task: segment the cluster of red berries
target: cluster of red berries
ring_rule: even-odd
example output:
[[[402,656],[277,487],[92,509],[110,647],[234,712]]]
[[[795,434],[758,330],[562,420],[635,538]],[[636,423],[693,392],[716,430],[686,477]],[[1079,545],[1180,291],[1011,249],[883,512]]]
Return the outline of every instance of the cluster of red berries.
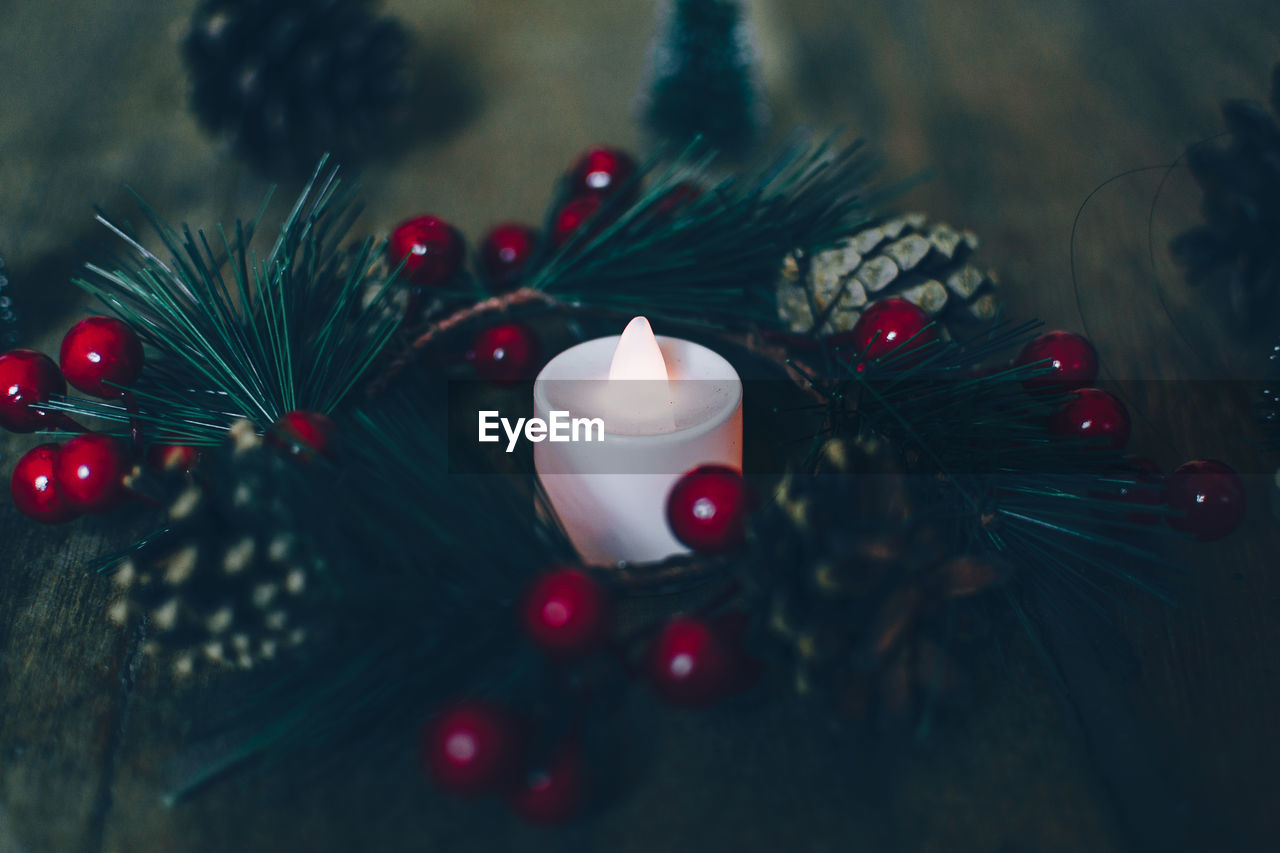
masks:
[[[422,731],[420,753],[422,765],[439,787],[457,796],[503,795],[514,812],[531,822],[554,823],[574,817],[582,807],[585,790],[582,748],[577,740],[569,737],[541,755],[529,749],[529,723],[513,710],[489,700],[469,700],[456,702],[429,722]],[[612,626],[612,600],[601,584],[583,571],[566,568],[551,571],[534,580],[526,591],[518,609],[519,625],[526,637],[546,655],[562,663],[585,658],[606,646]]]
[[[110,317],[90,317],[71,327],[62,340],[59,365],[42,353],[24,349],[13,350],[0,355],[0,424],[11,431],[25,433],[43,429],[69,429],[83,433],[62,444],[47,442],[27,452],[16,465],[11,480],[11,494],[19,510],[36,521],[48,524],[62,523],[83,514],[107,511],[119,505],[128,495],[123,479],[132,466],[131,453],[123,441],[108,435],[83,431],[65,415],[41,407],[55,395],[65,394],[68,383],[86,394],[106,398],[121,398],[137,379],[143,367],[143,348],[137,335],[127,324]]]
[[[1025,346],[1014,363],[1020,367],[1043,366],[1043,371],[1022,381],[1028,392],[1071,391],[1071,398],[1052,413],[1048,422],[1049,434],[1058,440],[1092,441],[1096,446],[1120,450],[1128,444],[1132,424],[1125,405],[1110,392],[1094,387],[1099,369],[1097,351],[1085,337],[1065,331],[1053,331],[1036,337]],[[1119,498],[1138,504],[1164,504],[1178,512],[1167,517],[1170,524],[1206,540],[1218,539],[1233,531],[1245,516],[1245,493],[1240,477],[1226,464],[1212,459],[1186,462],[1165,479],[1153,461],[1140,457],[1126,457],[1127,467],[1118,477],[1132,479],[1131,488],[1121,483]],[[935,325],[926,312],[904,299],[880,300],[869,307],[850,331],[828,337],[826,344],[836,352],[860,359],[860,364],[887,357],[900,358],[924,350],[939,340]],[[1132,520],[1153,522],[1157,515],[1136,513]]]
[[[518,721],[513,713],[486,702],[460,703],[424,729],[422,760],[438,784],[453,794],[492,793],[507,785],[512,809],[527,820],[539,822],[568,820],[581,808],[583,767],[579,743],[564,742],[522,777],[510,775],[518,763]],[[744,649],[745,613],[727,612],[715,617],[677,616],[658,627],[646,646],[638,670],[657,696],[677,707],[705,707],[749,686],[760,669]],[[518,618],[522,632],[542,652],[559,661],[577,661],[610,647],[614,604],[601,583],[579,569],[557,569],[534,580],[522,598]],[[677,481],[667,501],[667,517],[679,539],[699,553],[720,553],[741,546],[745,527],[746,488],[740,472],[718,464],[694,469]],[[467,748],[457,748],[460,737]]]
[[[424,726],[419,743],[420,762],[435,783],[446,792],[459,797],[504,796],[513,812],[534,823],[559,823],[575,817],[582,808],[586,786],[582,751],[576,739],[566,739],[540,758],[529,755],[527,727],[521,717],[506,706],[484,699],[469,699],[453,703]]]
[[[0,355],[0,426],[19,433],[61,429],[78,434],[64,443],[48,442],[31,449],[16,463],[11,480],[11,494],[18,509],[32,519],[45,524],[64,523],[86,513],[101,513],[116,508],[131,496],[124,481],[138,460],[136,447],[108,434],[88,431],[62,413],[43,408],[55,395],[66,394],[68,383],[85,394],[132,403],[128,391],[141,374],[144,362],[143,346],[134,330],[118,319],[95,315],[76,324],[65,335],[61,345],[59,364],[40,352],[20,348]],[[316,412],[296,411],[284,414],[269,433],[275,443],[304,461],[316,455],[333,457],[334,427],[330,419]],[[155,469],[188,471],[197,463],[200,453],[192,446],[155,443],[148,448],[144,461]]]
[[[552,245],[557,248],[564,246],[590,222],[596,227],[602,224],[597,217],[605,201],[625,193],[625,197],[633,197],[638,164],[630,155],[616,148],[598,147],[584,151],[568,174],[566,199],[554,217],[551,238]]]
[[[726,614],[711,619],[689,616],[675,617],[661,626],[644,653],[643,673],[656,693],[673,704],[687,706],[708,705],[746,685],[751,668],[740,646],[746,623],[739,615]],[[613,624],[613,599],[598,581],[579,569],[561,567],[537,578],[524,593],[518,612],[519,625],[526,638],[545,654],[558,661],[579,660],[608,648]]]
[[[0,388],[4,392],[0,400],[0,425],[13,432],[26,433],[65,426],[66,422],[59,414],[41,408],[52,396],[66,393],[68,381],[79,390],[98,397],[113,398],[122,396],[126,388],[135,382],[143,367],[143,350],[136,333],[125,323],[109,317],[90,317],[76,324],[65,334],[60,351],[60,366],[47,356],[34,350],[16,349],[0,355]]]
[[[1018,366],[1044,365],[1044,373],[1024,380],[1024,386],[1033,393],[1051,390],[1071,390],[1072,397],[1049,417],[1049,435],[1062,439],[1093,439],[1101,448],[1124,449],[1131,434],[1130,418],[1124,404],[1112,394],[1092,386],[1098,375],[1098,356],[1092,344],[1082,336],[1064,331],[1055,331],[1041,335],[1028,343],[1015,361]],[[1144,457],[1126,456],[1117,497],[1135,504],[1166,505],[1177,512],[1166,517],[1170,525],[1206,540],[1220,539],[1234,530],[1245,517],[1246,503],[1243,481],[1230,466],[1215,460],[1196,460],[1184,463],[1164,478],[1155,462]],[[1154,523],[1158,516],[1139,512],[1129,516],[1135,522]]]
[[[605,200],[622,192],[630,192],[639,167],[634,159],[622,150],[602,146],[589,149],[580,156],[568,172],[566,198],[553,219],[549,243],[551,249],[559,249],[590,222],[598,227],[597,214]],[[463,237],[457,228],[436,215],[422,215],[403,221],[395,227],[387,244],[387,261],[412,285],[425,290],[440,289],[460,277],[466,254]],[[480,379],[506,384],[529,378],[541,355],[538,339],[531,327],[515,321],[486,328],[475,337],[466,355]],[[481,240],[475,265],[489,291],[498,295],[517,289],[539,247],[539,232],[531,226],[520,222],[504,222],[493,227]]]
[[[449,284],[461,271],[466,252],[462,235],[453,225],[436,215],[422,215],[401,222],[393,230],[387,246],[387,260],[394,267],[398,267],[409,284],[425,288],[438,288]],[[615,148],[595,147],[583,153],[568,173],[567,201],[562,205],[554,220],[551,237],[551,247],[559,248],[597,212],[602,202],[630,185],[638,169],[635,160],[627,153]],[[538,249],[539,233],[533,226],[518,222],[504,222],[493,227],[481,241],[476,264],[490,292],[501,293],[518,287],[523,273]]]
[[[422,766],[441,789],[457,796],[504,796],[511,810],[528,821],[543,823],[561,822],[578,815],[585,804],[587,768],[580,740],[572,735],[541,751],[530,750],[530,722],[513,710],[491,700],[471,699],[454,702],[423,726],[419,747]],[[747,621],[742,613],[730,612],[715,617],[677,616],[660,625],[647,643],[639,670],[657,696],[676,706],[701,708],[751,685],[759,668],[745,653],[742,641]],[[550,659],[568,664],[605,651],[617,651],[611,638],[614,624],[612,598],[600,582],[577,568],[559,568],[543,574],[528,586],[517,609],[519,627],[528,640]]]

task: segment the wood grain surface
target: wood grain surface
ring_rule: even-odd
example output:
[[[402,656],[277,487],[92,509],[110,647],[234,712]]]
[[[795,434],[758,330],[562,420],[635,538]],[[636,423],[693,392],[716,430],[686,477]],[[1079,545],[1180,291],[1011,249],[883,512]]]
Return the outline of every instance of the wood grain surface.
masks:
[[[605,810],[565,830],[530,830],[494,806],[450,803],[430,794],[406,753],[293,791],[257,775],[223,782],[195,801],[169,809],[160,803],[192,711],[139,652],[143,637],[106,621],[102,586],[84,567],[126,533],[105,522],[38,529],[0,498],[0,853],[63,851],[615,850],[909,850],[1050,851],[1154,849],[1271,849],[1280,830],[1280,526],[1269,510],[1269,461],[1249,445],[1247,379],[1257,377],[1269,339],[1243,336],[1215,311],[1214,296],[1183,286],[1163,249],[1171,235],[1197,218],[1197,194],[1184,169],[1160,170],[1137,171],[1102,188],[1078,218],[1075,289],[1069,259],[1073,221],[1093,188],[1131,169],[1172,164],[1188,144],[1222,132],[1217,103],[1226,96],[1261,98],[1280,49],[1280,5],[1271,0],[1062,0],[866,0],[757,0],[748,4],[757,26],[778,133],[796,122],[868,136],[894,176],[929,168],[933,178],[903,202],[983,235],[982,260],[999,270],[1010,314],[1089,331],[1135,412],[1135,446],[1169,468],[1195,455],[1226,459],[1248,473],[1252,511],[1242,530],[1224,544],[1186,547],[1176,610],[1136,600],[1116,618],[1140,654],[1143,675],[1121,687],[1136,735],[1111,743],[1090,727],[1110,711],[1065,712],[1028,650],[1015,648],[1007,672],[988,676],[969,715],[926,746],[882,756],[851,748],[794,702],[765,702],[696,714],[674,713],[638,694],[625,710],[616,752],[635,785]],[[99,239],[91,206],[124,211],[127,183],[168,216],[200,225],[253,213],[267,184],[202,135],[184,106],[185,79],[176,52],[192,3],[7,0],[0,4],[0,244],[26,324],[26,344],[51,352],[83,303],[68,280],[84,257],[78,244]],[[432,85],[416,104],[415,133],[364,170],[365,229],[382,231],[411,213],[435,211],[475,236],[496,220],[539,218],[555,176],[582,147],[601,141],[641,148],[631,112],[655,12],[651,0],[393,0],[384,5],[414,32],[416,69]],[[1164,823],[1131,788],[1150,784],[1177,792]],[[0,475],[37,439],[4,435]],[[1168,838],[1192,814],[1200,835]]]

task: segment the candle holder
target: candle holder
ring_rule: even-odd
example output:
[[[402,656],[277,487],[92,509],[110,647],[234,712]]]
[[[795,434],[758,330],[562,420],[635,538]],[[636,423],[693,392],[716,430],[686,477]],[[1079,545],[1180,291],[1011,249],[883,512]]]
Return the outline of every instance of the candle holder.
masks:
[[[674,555],[664,560],[652,563],[620,566],[589,566],[589,571],[628,597],[656,597],[679,596],[728,578],[732,569],[733,561],[731,557],[707,557],[695,555]]]
[[[552,508],[579,554],[590,564],[652,563],[689,550],[675,538],[667,523],[666,498],[679,476],[708,463],[742,469],[742,384],[730,363],[711,349],[683,339],[653,336],[647,321],[637,317],[622,335],[594,339],[574,346],[551,360],[537,377],[533,390],[535,416],[546,421],[555,411],[599,420],[601,440],[536,443],[534,465]],[[648,373],[633,363],[646,354],[654,361]]]

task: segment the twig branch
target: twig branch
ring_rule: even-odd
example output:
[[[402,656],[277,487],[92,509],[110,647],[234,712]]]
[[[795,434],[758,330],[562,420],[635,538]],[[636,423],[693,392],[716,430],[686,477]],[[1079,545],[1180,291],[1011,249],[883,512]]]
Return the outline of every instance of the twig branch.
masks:
[[[519,305],[538,303],[551,307],[561,306],[559,301],[540,290],[529,288],[522,288],[506,294],[490,298],[461,309],[438,321],[432,323],[399,354],[394,358],[370,384],[366,395],[372,399],[384,393],[398,375],[407,367],[412,364],[433,341],[461,325],[485,314],[508,310]]]

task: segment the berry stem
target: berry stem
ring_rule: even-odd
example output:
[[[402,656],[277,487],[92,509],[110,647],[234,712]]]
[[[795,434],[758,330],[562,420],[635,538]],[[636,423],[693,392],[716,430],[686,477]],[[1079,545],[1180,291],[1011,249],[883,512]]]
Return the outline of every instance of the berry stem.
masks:
[[[695,608],[692,613],[699,616],[707,616],[729,603],[743,591],[743,585],[741,581],[735,579],[729,583],[714,597]]]
[[[460,310],[430,325],[371,382],[367,393],[369,397],[376,397],[385,391],[400,372],[415,361],[421,352],[440,336],[469,321],[489,313],[506,310],[519,305],[539,303],[547,307],[559,306],[558,301],[540,290],[529,288],[522,288],[510,293],[483,300]]]
[[[647,621],[625,634],[618,637],[609,644],[609,650],[618,657],[628,675],[634,675],[643,670],[643,664],[637,664],[630,652],[638,644],[647,645],[648,641],[672,616],[672,612],[663,610],[653,619]],[[725,584],[723,588],[711,598],[689,609],[677,609],[675,613],[700,618],[708,617],[735,599],[743,590],[743,583],[737,579]]]
[[[121,397],[123,403],[126,409],[130,414],[129,420],[130,444],[135,458],[142,458],[144,451],[144,438],[142,424],[138,417],[138,409],[134,395],[128,391],[123,391]]]

